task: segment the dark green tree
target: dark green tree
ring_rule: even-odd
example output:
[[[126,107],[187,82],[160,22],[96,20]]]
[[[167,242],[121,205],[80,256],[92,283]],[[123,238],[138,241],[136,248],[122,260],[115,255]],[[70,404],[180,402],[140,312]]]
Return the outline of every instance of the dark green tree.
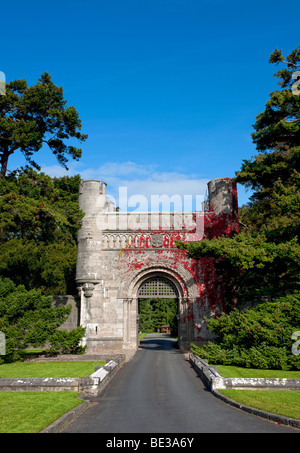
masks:
[[[154,332],[155,328],[154,324],[154,317],[153,306],[150,299],[140,299],[139,302],[139,327],[140,331],[145,333],[148,332]]]
[[[0,330],[5,334],[5,340],[6,354],[0,360],[11,361],[20,358],[20,351],[29,346],[34,347],[39,347],[44,346],[46,342],[50,345],[48,352],[73,353],[83,352],[83,348],[79,344],[84,334],[84,328],[79,327],[70,332],[58,329],[67,318],[70,313],[71,305],[67,306],[54,308],[52,304],[52,297],[43,295],[40,290],[34,289],[27,291],[23,285],[16,286],[11,279],[0,277]]]
[[[75,277],[77,232],[80,226],[80,219],[84,216],[79,208],[78,199],[80,176],[57,178],[53,178],[28,168],[27,169],[0,179],[0,274],[11,279],[17,284],[24,284],[27,289],[39,288],[46,294],[76,294]]]
[[[176,299],[140,299],[139,302],[140,328],[141,332],[155,332],[160,329],[162,325],[168,325],[171,329],[171,333],[175,335],[177,332],[177,322],[178,304]]]
[[[281,51],[276,49],[270,56],[270,63],[287,65],[275,74],[280,80],[279,84],[282,89],[272,92],[263,112],[257,116],[252,137],[259,153],[251,159],[243,161],[241,170],[237,172],[235,181],[253,190],[250,203],[240,209],[239,215],[242,228],[242,233],[231,238],[222,237],[189,244],[179,243],[179,247],[187,250],[190,256],[197,259],[208,256],[214,258],[217,271],[231,284],[227,296],[229,306],[232,298],[242,300],[245,295],[248,300],[255,294],[272,294],[272,301],[241,313],[235,309],[217,319],[207,320],[210,330],[217,335],[215,342],[201,348],[193,347],[194,352],[214,363],[260,368],[291,369],[300,369],[299,357],[291,353],[292,333],[299,330],[300,298],[299,294],[300,256],[299,234],[300,190],[300,92],[298,88],[300,81],[299,65],[300,61],[300,49],[296,48],[285,60]]]
[[[178,312],[177,299],[155,299],[154,302],[155,323],[156,328],[160,328],[162,325],[166,325],[170,326],[172,334],[176,334],[177,330],[177,321],[176,316]]]
[[[299,214],[300,202],[299,192],[300,184],[300,94],[299,86],[300,81],[300,47],[290,53],[285,60],[281,51],[276,49],[270,56],[270,64],[282,64],[287,66],[274,74],[279,78],[279,85],[281,89],[270,93],[270,97],[265,106],[265,110],[257,116],[254,126],[255,132],[251,135],[259,153],[251,159],[243,161],[241,170],[236,173],[236,182],[254,190],[248,207],[241,211],[241,219],[250,231],[258,231],[265,234],[268,239],[275,242],[287,241],[299,236],[300,230]]]
[[[15,151],[20,150],[23,154],[27,162],[35,168],[39,169],[38,164],[34,161],[32,156],[41,149],[46,143],[61,165],[66,168],[69,157],[78,161],[83,150],[65,142],[69,139],[75,138],[82,142],[86,140],[88,136],[81,133],[81,122],[77,110],[72,106],[66,106],[67,101],[63,98],[63,89],[53,83],[49,74],[45,72],[40,78],[36,85],[28,86],[26,80],[18,80],[12,81],[6,85],[6,94],[0,97],[0,167],[0,178],[6,176],[8,159]]]
[[[295,80],[294,75],[299,72],[300,52],[299,47],[289,55],[285,61],[281,51],[275,50],[270,57],[270,63],[288,65],[285,69],[279,71],[275,74],[280,80],[281,89],[271,93],[265,109],[257,118],[252,136],[259,154],[252,159],[243,161],[241,170],[236,173],[235,181],[253,190],[249,204],[241,209],[239,213],[242,227],[242,235],[231,238],[217,238],[211,241],[206,239],[198,243],[179,245],[189,251],[190,256],[197,258],[208,256],[214,257],[219,273],[225,275],[228,281],[233,282],[230,291],[234,298],[248,294],[268,294],[279,296],[299,289],[300,251],[299,239],[300,185],[300,95],[294,89]]]
[[[191,347],[194,353],[206,359],[212,364],[231,365],[254,368],[271,369],[300,370],[300,355],[293,354],[294,332],[299,332],[300,326],[300,292],[275,299],[271,302],[260,303],[257,307],[241,312],[235,309],[228,315],[223,314],[219,318],[208,320],[209,329],[217,336],[215,342],[210,342],[201,349],[195,346]]]

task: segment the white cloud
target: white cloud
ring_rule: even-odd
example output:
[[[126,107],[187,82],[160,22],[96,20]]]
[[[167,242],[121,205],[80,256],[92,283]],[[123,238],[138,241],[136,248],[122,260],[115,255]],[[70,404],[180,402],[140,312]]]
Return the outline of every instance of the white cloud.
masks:
[[[127,200],[134,204],[134,200],[140,200],[147,199],[149,208],[155,195],[173,197],[174,201],[178,195],[184,203],[184,196],[189,196],[196,200],[196,195],[205,196],[207,187],[208,180],[199,178],[175,171],[171,172],[161,171],[153,165],[143,165],[132,162],[123,162],[121,163],[107,163],[97,169],[92,169],[86,170],[80,174],[84,179],[91,178],[98,178],[105,181],[108,185],[107,192],[113,196],[117,204],[124,206],[124,201],[119,198],[124,196],[124,189],[119,188],[126,188],[126,192]]]
[[[182,209],[188,205],[195,206],[197,195],[204,198],[206,194],[208,179],[204,179],[198,178],[194,175],[188,175],[180,172],[172,171],[160,171],[155,165],[144,165],[130,161],[125,162],[106,162],[100,167],[81,170],[79,163],[71,164],[68,172],[58,165],[47,167],[43,167],[42,171],[53,177],[58,177],[68,175],[80,174],[83,179],[98,179],[107,183],[107,194],[113,198],[118,206],[124,207],[124,196],[131,205],[132,209],[139,202],[147,200],[148,209],[150,210],[153,203],[159,195],[162,202],[167,197],[175,202],[174,207],[180,198],[182,202]],[[142,203],[141,210],[146,204]]]

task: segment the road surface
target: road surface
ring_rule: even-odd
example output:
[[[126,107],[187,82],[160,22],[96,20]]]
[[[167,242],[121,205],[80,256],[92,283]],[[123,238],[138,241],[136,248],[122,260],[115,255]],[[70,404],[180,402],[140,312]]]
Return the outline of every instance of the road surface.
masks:
[[[166,434],[178,433],[299,433],[300,431],[291,427],[274,423],[264,419],[244,412],[218,399],[209,392],[184,356],[176,347],[176,341],[165,334],[155,334],[146,336],[141,343],[141,347],[130,361],[124,365],[101,395],[93,399],[95,403],[65,428],[64,433],[162,433]]]

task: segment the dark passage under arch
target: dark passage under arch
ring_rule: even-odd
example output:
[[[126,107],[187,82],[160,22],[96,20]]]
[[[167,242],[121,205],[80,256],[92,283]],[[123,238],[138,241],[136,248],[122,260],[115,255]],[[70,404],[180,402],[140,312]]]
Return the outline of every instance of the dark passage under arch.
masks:
[[[140,327],[142,331],[163,331],[164,328],[167,333],[177,333],[178,305],[178,292],[174,284],[169,280],[160,276],[154,276],[143,282],[139,289],[138,294],[139,329]]]

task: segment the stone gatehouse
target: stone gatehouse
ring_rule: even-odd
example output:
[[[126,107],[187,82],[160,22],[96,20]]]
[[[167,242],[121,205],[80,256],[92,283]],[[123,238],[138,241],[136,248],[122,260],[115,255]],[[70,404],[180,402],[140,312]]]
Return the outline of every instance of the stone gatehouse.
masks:
[[[191,343],[200,344],[212,338],[205,324],[205,317],[215,316],[223,310],[222,292],[224,284],[215,272],[213,260],[208,258],[197,260],[193,260],[187,257],[186,252],[176,247],[176,240],[189,241],[200,240],[204,237],[212,238],[221,235],[230,236],[238,231],[237,196],[236,186],[230,178],[214,179],[208,183],[208,199],[204,211],[142,212],[119,212],[110,201],[106,193],[106,183],[94,179],[82,180],[79,199],[80,206],[85,214],[78,236],[78,249],[76,279],[80,297],[80,324],[86,327],[86,335],[84,340],[88,352],[111,350],[118,351],[135,351],[138,345],[139,299],[143,297],[176,298],[178,303],[178,339],[180,348],[187,348]]]

